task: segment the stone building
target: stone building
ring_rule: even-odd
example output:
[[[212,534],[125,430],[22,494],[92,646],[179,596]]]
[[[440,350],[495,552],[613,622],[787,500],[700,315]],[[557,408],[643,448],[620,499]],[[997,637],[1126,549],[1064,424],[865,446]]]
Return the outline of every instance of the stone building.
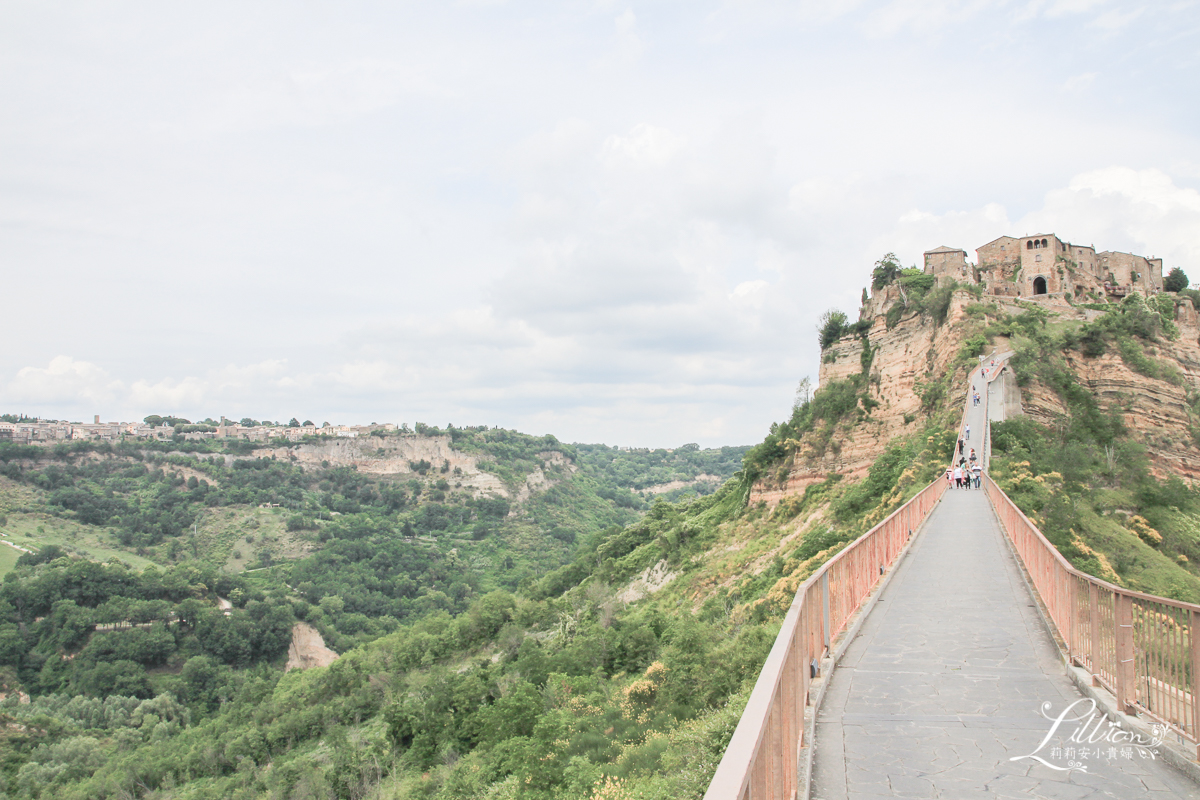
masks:
[[[1134,291],[1138,291],[1142,293],[1161,292],[1163,286],[1162,259],[1145,257],[1117,251],[1105,251],[1097,255],[1096,270],[1100,277],[1112,287],[1129,287]]]
[[[1065,242],[1051,232],[1018,238],[1003,236],[977,248],[979,278],[993,294],[1035,297],[1043,295],[1068,296],[1078,300],[1118,299],[1132,292],[1147,295],[1162,291],[1162,260],[1129,254],[1108,251],[1097,253],[1093,247]]]
[[[974,277],[966,259],[966,254],[964,250],[941,246],[924,253],[924,273],[938,276],[947,275],[961,282],[969,279],[974,283]]]

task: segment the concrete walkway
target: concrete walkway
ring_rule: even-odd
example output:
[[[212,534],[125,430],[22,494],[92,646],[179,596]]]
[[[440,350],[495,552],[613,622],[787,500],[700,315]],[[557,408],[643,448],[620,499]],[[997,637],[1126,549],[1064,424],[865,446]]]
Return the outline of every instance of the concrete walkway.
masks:
[[[1086,771],[1058,771],[1031,759],[1008,760],[1035,752],[1053,724],[1040,713],[1047,702],[1053,717],[1081,696],[1065,674],[1058,652],[1036,609],[983,491],[950,489],[945,496],[833,673],[816,725],[812,798],[823,800],[886,798],[1108,798],[1121,799],[1200,798],[1200,787],[1161,761],[1121,753],[1073,754]],[[1059,767],[1067,764],[1064,739],[1075,727],[1063,726],[1054,741],[1037,754]],[[967,409],[975,439],[975,419],[982,407]],[[1056,757],[1052,749],[1055,744],[1065,749]]]

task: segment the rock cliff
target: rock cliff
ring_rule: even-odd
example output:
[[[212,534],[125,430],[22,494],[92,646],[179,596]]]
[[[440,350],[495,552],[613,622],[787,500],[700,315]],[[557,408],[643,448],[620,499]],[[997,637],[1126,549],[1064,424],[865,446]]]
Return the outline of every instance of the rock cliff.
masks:
[[[866,395],[877,404],[863,417],[842,422],[826,444],[820,436],[806,435],[779,469],[755,483],[749,501],[773,504],[837,473],[853,480],[862,477],[895,437],[917,432],[929,413],[961,408],[966,399],[961,388],[969,368],[961,357],[965,341],[985,330],[978,306],[985,306],[993,315],[1018,314],[1033,306],[1048,311],[1050,325],[1077,325],[1098,319],[1105,311],[1075,307],[1057,298],[1021,303],[1009,298],[975,295],[965,289],[953,292],[944,322],[938,325],[931,315],[907,310],[888,328],[888,314],[901,300],[898,286],[886,286],[864,304],[859,317],[870,324],[864,339],[857,335],[845,336],[824,351],[818,382],[822,387],[862,374],[866,362]],[[1200,406],[1200,320],[1190,301],[1182,298],[1175,305],[1175,320],[1180,336],[1146,347],[1146,355],[1182,375],[1183,381],[1153,378],[1133,370],[1116,351],[1091,359],[1076,349],[1063,352],[1068,365],[1104,407],[1120,405],[1131,436],[1146,446],[1153,473],[1160,479],[1174,474],[1187,479],[1200,478],[1200,451],[1191,432],[1200,422],[1195,409]],[[1059,396],[1049,388],[1033,380],[1010,400],[1010,414],[1023,412],[1042,424],[1051,425],[1068,412]],[[921,392],[956,368],[959,374],[949,376],[949,394],[923,398]],[[983,353],[1003,352],[1011,345],[1006,336],[991,336]],[[1015,381],[1008,381],[1009,390],[1015,395]]]
[[[1122,406],[1125,425],[1132,436],[1146,447],[1152,473],[1161,479],[1174,475],[1190,480],[1200,479],[1200,450],[1192,433],[1197,420],[1193,405],[1200,385],[1200,320],[1191,302],[1176,303],[1175,320],[1180,335],[1174,340],[1163,340],[1146,348],[1146,355],[1180,374],[1183,380],[1178,383],[1146,376],[1133,370],[1118,353],[1110,352],[1095,358],[1089,358],[1074,350],[1063,352],[1067,362],[1080,380],[1106,406],[1112,404]],[[1035,383],[1023,388],[1022,403],[1027,415],[1049,426],[1066,411],[1059,397],[1045,387]]]
[[[904,313],[889,330],[886,313],[900,298],[897,287],[889,285],[863,307],[861,317],[871,323],[864,342],[874,351],[867,369],[867,394],[878,404],[864,419],[840,423],[829,443],[823,447],[814,441],[820,437],[806,436],[799,447],[777,473],[756,483],[751,492],[750,503],[764,501],[771,505],[788,496],[795,494],[835,473],[851,478],[862,477],[894,437],[916,432],[925,417],[920,387],[948,371],[969,331],[963,309],[977,300],[969,291],[954,292],[943,324],[939,325],[930,316],[914,311]],[[864,339],[847,335],[824,351],[819,376],[820,387],[863,373]],[[960,395],[954,401],[960,406],[964,398]]]
[[[558,482],[552,471],[573,473],[577,468],[570,458],[556,450],[537,453],[544,467],[536,469],[515,487],[510,487],[499,477],[480,468],[481,457],[454,449],[450,435],[415,435],[411,436],[367,437],[332,439],[277,448],[256,450],[250,458],[288,459],[304,467],[351,466],[363,473],[397,478],[416,476],[415,465],[423,461],[430,463],[430,475],[441,475],[444,466],[449,477],[477,496],[492,494],[521,502]]]

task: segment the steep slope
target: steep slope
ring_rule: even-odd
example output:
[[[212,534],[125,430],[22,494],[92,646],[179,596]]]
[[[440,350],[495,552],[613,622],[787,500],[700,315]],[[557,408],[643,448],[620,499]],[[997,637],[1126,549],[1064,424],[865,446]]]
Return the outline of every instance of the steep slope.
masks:
[[[948,436],[964,398],[951,392],[950,387],[961,387],[987,342],[979,337],[987,324],[979,312],[979,293],[953,285],[942,286],[938,307],[931,309],[916,303],[903,306],[895,286],[884,287],[862,310],[852,333],[835,339],[823,349],[818,391],[809,404],[799,403],[792,419],[773,430],[776,446],[758,454],[763,461],[750,500],[773,505],[835,475],[852,479],[861,478],[898,438],[911,437],[930,429],[926,435]],[[806,407],[810,414],[806,419],[799,409]]]
[[[1051,297],[1032,302],[982,294],[977,288],[913,272],[882,287],[863,306],[858,324],[826,326],[819,391],[747,458],[756,475],[750,502],[781,503],[834,476],[856,479],[919,428],[948,456],[968,377],[987,353],[1015,350],[1009,368],[992,391],[994,476],[1077,567],[1133,588],[1182,599],[1200,600],[1200,502],[1190,485],[1200,466],[1200,328],[1192,295],[1129,296],[1120,303],[1082,306]]]

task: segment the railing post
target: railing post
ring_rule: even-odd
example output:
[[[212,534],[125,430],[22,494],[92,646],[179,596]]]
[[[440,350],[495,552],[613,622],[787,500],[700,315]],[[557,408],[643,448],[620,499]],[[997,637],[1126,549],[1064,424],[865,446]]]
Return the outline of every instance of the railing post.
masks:
[[[770,713],[771,721],[769,729],[769,742],[767,754],[768,760],[770,796],[774,798],[784,798],[785,771],[789,766],[790,759],[785,759],[784,732],[784,705],[781,693],[776,692]]]
[[[1094,583],[1089,582],[1090,620],[1089,662],[1087,666],[1092,675],[1092,686],[1099,686],[1098,676],[1100,671],[1099,661],[1100,645],[1100,620],[1099,597],[1099,587]]]
[[[1068,663],[1074,659],[1078,650],[1078,635],[1077,628],[1079,597],[1079,583],[1071,574],[1064,571],[1064,578],[1067,582],[1068,594],[1068,623],[1069,635],[1067,640],[1068,652]]]
[[[1134,706],[1135,695],[1134,664],[1134,647],[1132,598],[1122,593],[1116,593],[1115,600],[1116,644],[1116,683],[1118,708],[1129,714],[1136,713]]]
[[[1200,761],[1200,634],[1200,612],[1193,610],[1189,612],[1189,618],[1190,670],[1190,688],[1191,694],[1192,728],[1191,732],[1193,740],[1197,741],[1196,759]]]
[[[831,642],[829,578],[828,570],[822,576],[821,582],[823,623],[823,642],[826,652],[830,648]]]
[[[785,797],[795,796],[798,781],[799,755],[800,749],[803,745],[804,711],[804,702],[796,702],[803,697],[804,675],[808,668],[803,661],[803,636],[795,636],[792,641],[790,657],[785,661],[784,681],[782,686],[784,730],[783,735],[785,762]]]

